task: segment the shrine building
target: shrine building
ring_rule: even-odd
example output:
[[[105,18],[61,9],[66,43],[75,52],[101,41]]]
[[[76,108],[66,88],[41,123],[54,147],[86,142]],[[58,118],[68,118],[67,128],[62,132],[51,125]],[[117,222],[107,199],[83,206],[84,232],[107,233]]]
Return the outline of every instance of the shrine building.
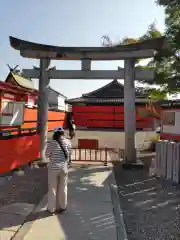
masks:
[[[66,102],[72,106],[72,116],[75,122],[77,129],[113,129],[124,130],[124,86],[116,80],[113,81],[102,87],[96,90],[89,93],[85,94],[78,98],[68,99]],[[154,119],[150,117],[143,117],[138,114],[138,111],[136,111],[136,129],[137,131],[142,130],[153,129],[154,125]],[[145,108],[148,103],[149,103],[149,99],[147,95],[143,93],[136,90],[136,110],[140,108]]]

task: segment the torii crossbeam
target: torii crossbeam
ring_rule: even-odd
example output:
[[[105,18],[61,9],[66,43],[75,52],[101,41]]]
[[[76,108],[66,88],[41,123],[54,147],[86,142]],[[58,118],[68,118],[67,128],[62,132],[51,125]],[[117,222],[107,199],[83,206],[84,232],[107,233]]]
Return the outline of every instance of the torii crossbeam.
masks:
[[[28,58],[40,59],[40,68],[30,69],[24,69],[23,73],[25,77],[35,78],[39,78],[39,89],[40,95],[38,113],[38,123],[40,135],[41,151],[41,159],[45,161],[45,151],[48,127],[47,125],[48,121],[48,87],[51,79],[124,79],[124,106],[125,128],[125,162],[124,166],[128,167],[137,166],[135,144],[136,121],[135,100],[135,93],[134,80],[145,80],[152,81],[154,77],[154,72],[150,70],[144,70],[135,68],[135,60],[153,57],[155,52],[164,47],[164,37],[152,39],[138,43],[111,47],[60,47],[35,43],[30,42],[11,37],[10,38],[10,43],[13,48],[20,51],[21,56]],[[109,70],[91,70],[91,61],[103,61],[106,60],[125,60],[124,69],[120,67],[117,71]],[[55,68],[49,69],[50,59],[55,60],[81,60],[81,70],[56,70]]]

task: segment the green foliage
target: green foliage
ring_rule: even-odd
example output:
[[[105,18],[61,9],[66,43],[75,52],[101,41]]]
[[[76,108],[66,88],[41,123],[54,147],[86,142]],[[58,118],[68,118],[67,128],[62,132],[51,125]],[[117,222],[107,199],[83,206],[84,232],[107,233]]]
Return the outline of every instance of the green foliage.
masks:
[[[162,84],[166,84],[167,91],[171,94],[178,93],[180,89],[180,2],[178,1],[164,1],[160,0],[157,2],[161,5],[165,6],[165,33],[164,33],[166,40],[165,48],[162,51],[158,52],[154,58],[155,67],[156,75],[155,82],[160,85]]]
[[[151,24],[144,35],[137,38],[132,38],[126,37],[120,41],[118,45],[121,44],[129,44],[136,43],[154,38],[161,37],[165,36],[165,43],[162,49],[158,52],[155,55],[146,66],[141,66],[139,60],[136,61],[136,67],[144,69],[154,69],[155,73],[154,81],[150,83],[146,81],[141,81],[141,83],[149,84],[149,87],[144,89],[150,94],[151,98],[158,98],[162,99],[166,98],[167,94],[176,94],[180,92],[180,0],[156,0],[157,4],[164,7],[165,15],[165,32],[161,33],[157,28],[155,23]],[[160,87],[159,90],[156,90],[150,86],[155,84]]]
[[[161,37],[163,36],[161,32],[157,29],[155,22],[153,22],[148,28],[148,29],[144,35],[139,38],[139,42],[140,41],[148,40],[154,38]]]
[[[138,88],[137,91],[142,94],[144,94],[148,96],[152,99],[159,99],[157,100],[166,99],[167,97],[167,92],[168,94],[167,88],[168,87],[164,86],[164,76],[161,74],[164,73],[164,65],[162,71],[160,74],[158,74],[156,74],[156,78],[150,83],[152,84],[156,84],[161,85],[161,89],[160,87],[158,90],[149,86],[146,88],[147,87],[142,88]],[[153,22],[148,28],[145,34],[142,36],[138,38],[132,38],[126,37],[121,40],[118,44],[119,45],[124,45],[136,43],[154,38],[161,37],[164,35],[157,29],[155,22]],[[157,66],[157,61],[153,59],[145,66],[141,66],[140,64],[140,60],[138,58],[136,61],[136,67],[140,69],[148,69],[155,70]],[[140,82],[149,84],[149,82],[143,81]],[[158,53],[157,58],[160,58],[160,53]],[[157,75],[158,75],[158,79],[157,76]]]
[[[160,89],[153,88],[148,86],[149,87],[138,87],[136,88],[136,92],[142,95],[144,95],[148,97],[149,99],[158,100],[166,100],[167,98],[167,94],[168,92],[166,87],[165,85],[160,87],[162,88]]]
[[[153,24],[150,24],[145,34],[142,36],[138,38],[134,38],[126,37],[121,40],[118,44],[119,45],[124,45],[136,43],[147,40],[154,38],[161,37],[164,35],[157,29],[155,22],[151,23]]]

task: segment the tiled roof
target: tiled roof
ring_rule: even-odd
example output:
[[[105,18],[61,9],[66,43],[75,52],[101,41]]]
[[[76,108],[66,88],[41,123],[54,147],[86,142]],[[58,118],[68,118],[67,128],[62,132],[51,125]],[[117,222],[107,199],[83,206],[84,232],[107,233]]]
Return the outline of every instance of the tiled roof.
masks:
[[[113,81],[102,87],[96,90],[82,95],[83,98],[124,98],[124,85],[119,82],[117,81],[119,80],[113,80]],[[136,91],[136,97],[141,98],[146,98],[147,96],[147,94],[139,93],[141,92]]]
[[[66,100],[66,103],[71,104],[117,104],[122,103],[120,104],[124,103],[124,98],[106,98],[100,99],[96,98],[92,99],[94,98],[85,98],[82,97],[78,98],[70,99]],[[148,103],[149,101],[149,99],[145,98],[136,98],[135,102],[138,103]],[[155,100],[154,102],[156,102]]]
[[[124,96],[124,88],[123,84],[119,83],[117,80],[115,80],[98,89],[88,93],[82,95],[82,97],[87,98],[123,98]]]
[[[120,83],[116,80],[113,80],[113,81],[102,87],[94,91],[81,95],[83,96],[79,98],[69,99],[68,98],[67,103],[72,104],[76,104],[76,103],[80,104],[81,103],[85,104],[89,103],[93,104],[114,104],[123,103],[124,101],[124,85]],[[147,103],[149,100],[147,96],[147,94],[139,93],[141,92],[136,91],[136,102],[139,103]]]
[[[11,72],[11,74],[14,79],[18,85],[24,88],[28,89],[35,90],[35,88],[32,80],[25,78],[22,76],[18,74]]]

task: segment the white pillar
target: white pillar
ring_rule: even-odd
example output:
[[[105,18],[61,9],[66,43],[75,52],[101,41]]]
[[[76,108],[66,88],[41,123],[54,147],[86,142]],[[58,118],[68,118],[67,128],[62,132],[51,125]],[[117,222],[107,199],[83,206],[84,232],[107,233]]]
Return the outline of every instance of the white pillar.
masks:
[[[124,114],[125,134],[125,162],[128,163],[135,163],[136,161],[135,139],[136,127],[136,115],[135,96],[134,76],[134,69],[135,61],[132,59],[128,59],[124,61],[124,110]]]
[[[50,62],[50,60],[48,59],[40,59],[40,69],[39,88],[39,92],[40,94],[38,104],[38,131],[40,134],[40,157],[42,161],[45,161],[45,152],[47,139],[48,129],[48,102],[49,86],[50,80],[48,74],[48,69]]]

